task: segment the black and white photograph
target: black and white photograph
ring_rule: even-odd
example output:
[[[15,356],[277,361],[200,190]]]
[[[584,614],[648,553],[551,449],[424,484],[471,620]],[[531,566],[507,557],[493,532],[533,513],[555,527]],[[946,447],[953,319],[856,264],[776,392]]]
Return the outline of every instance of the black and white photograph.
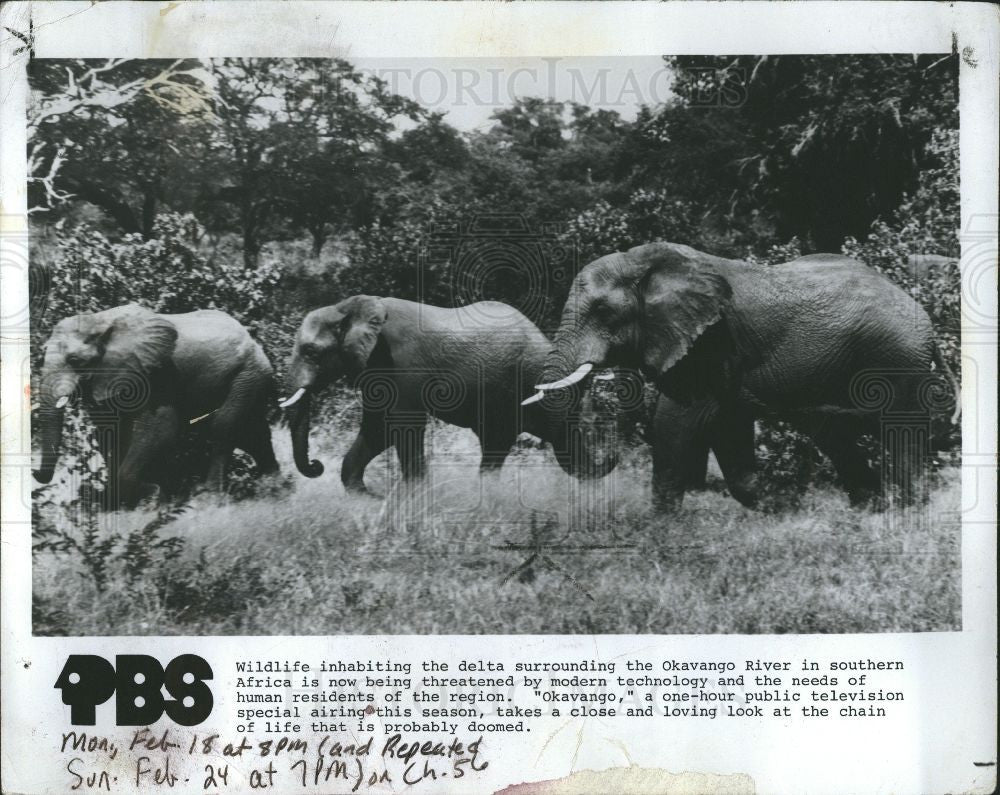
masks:
[[[924,632],[962,629],[958,53],[932,54],[640,56],[561,58],[373,58],[32,59],[27,141],[31,300],[32,626],[37,635],[704,634]]]
[[[998,248],[1000,150],[1000,10],[978,3],[689,0],[685,2],[246,0],[13,0],[0,6],[0,570],[2,791],[26,795],[243,793],[489,795],[917,794],[996,792]]]

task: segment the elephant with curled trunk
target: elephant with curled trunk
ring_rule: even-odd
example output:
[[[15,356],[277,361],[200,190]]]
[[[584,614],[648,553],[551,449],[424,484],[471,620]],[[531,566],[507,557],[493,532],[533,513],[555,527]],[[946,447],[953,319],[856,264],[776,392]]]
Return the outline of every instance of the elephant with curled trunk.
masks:
[[[891,480],[905,494],[911,494],[931,409],[945,407],[958,387],[937,346],[930,319],[911,297],[874,270],[845,256],[818,253],[770,268],[704,254],[681,244],[653,243],[603,257],[587,265],[574,280],[535,400],[544,406],[563,388],[583,389],[594,371],[614,366],[639,369],[663,394],[654,442],[654,501],[663,510],[678,506],[688,485],[700,478],[707,449],[713,449],[731,494],[748,507],[756,503],[754,420],[759,417],[784,418],[809,434],[832,462],[853,503],[863,502],[880,492],[883,484],[857,441],[865,432],[881,439],[891,417],[906,419],[893,441]],[[950,380],[947,390],[941,389],[940,373]]]
[[[240,323],[222,311],[206,310],[174,315],[160,314],[134,304],[68,317],[58,322],[45,346],[34,429],[41,448],[40,467],[32,473],[39,483],[50,483],[59,457],[65,408],[71,399],[79,399],[98,430],[98,444],[107,469],[110,505],[134,506],[153,483],[168,489],[172,479],[172,458],[182,434],[193,424],[204,424],[210,444],[209,486],[222,489],[228,456],[237,447],[252,455],[261,474],[277,471],[266,414],[274,393],[273,370],[262,350]]]
[[[394,298],[358,295],[334,305],[313,310],[304,318],[294,344],[287,381],[291,396],[281,404],[288,410],[295,464],[303,475],[317,478],[324,470],[322,463],[309,458],[310,397],[344,376],[360,394],[362,409],[361,429],[342,462],[341,479],[347,491],[365,492],[363,476],[369,462],[392,445],[397,450],[404,479],[420,477],[425,471],[424,432],[429,416],[476,432],[482,452],[480,471],[499,470],[520,431],[529,433],[551,442],[559,464],[567,471],[582,477],[600,477],[616,465],[613,454],[599,455],[589,441],[592,430],[579,407],[565,404],[546,413],[538,407],[520,407],[539,379],[552,344],[531,321],[514,308],[498,302],[480,302],[452,310]]]

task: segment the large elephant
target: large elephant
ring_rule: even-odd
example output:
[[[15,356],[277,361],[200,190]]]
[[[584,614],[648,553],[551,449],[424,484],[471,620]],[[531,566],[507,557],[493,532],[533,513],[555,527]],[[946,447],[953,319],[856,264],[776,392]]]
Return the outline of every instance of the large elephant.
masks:
[[[175,315],[159,314],[133,304],[101,311],[68,317],[57,323],[46,345],[39,386],[36,432],[41,446],[40,467],[32,473],[41,484],[51,482],[60,451],[65,405],[77,394],[98,430],[98,443],[107,468],[110,505],[134,506],[154,483],[168,489],[172,480],[173,456],[181,436],[190,425],[205,423],[210,447],[209,486],[223,488],[226,462],[235,447],[252,455],[261,474],[277,471],[266,414],[274,393],[273,370],[264,353],[242,325],[222,311],[204,310]]]
[[[911,297],[875,271],[845,256],[813,254],[779,266],[760,267],[703,253],[679,244],[653,243],[603,257],[587,265],[574,280],[536,398],[545,406],[554,394],[567,388],[582,390],[593,371],[614,366],[639,369],[671,401],[665,405],[673,429],[654,444],[654,496],[661,509],[677,506],[709,449],[713,450],[732,495],[751,507],[756,501],[754,422],[757,417],[784,417],[809,434],[832,462],[851,499],[861,503],[880,491],[883,483],[857,442],[865,432],[881,439],[891,417],[903,421],[904,427],[894,438],[892,482],[910,494],[930,407],[944,402],[934,365],[958,388],[937,347],[930,319]]]
[[[311,311],[302,322],[293,349],[287,382],[292,395],[281,404],[288,409],[295,464],[303,475],[317,478],[324,470],[322,463],[309,458],[310,397],[343,376],[360,392],[362,407],[361,429],[342,462],[341,479],[347,491],[365,492],[363,476],[369,462],[392,445],[396,448],[404,478],[417,478],[425,472],[424,432],[430,415],[457,426],[474,430],[482,450],[481,471],[500,469],[520,431],[530,433],[552,443],[557,460],[566,470],[580,476],[602,476],[616,464],[613,454],[601,456],[590,442],[591,428],[577,407],[563,405],[554,412],[519,405],[540,378],[551,344],[536,326],[513,307],[497,302],[481,302],[452,310],[399,299],[357,295],[336,304]]]

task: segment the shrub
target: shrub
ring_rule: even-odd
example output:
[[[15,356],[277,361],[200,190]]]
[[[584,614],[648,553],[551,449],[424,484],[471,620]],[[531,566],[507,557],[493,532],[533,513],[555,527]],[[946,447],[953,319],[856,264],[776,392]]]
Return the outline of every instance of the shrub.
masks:
[[[803,256],[801,241],[796,236],[785,243],[771,243],[759,253],[751,249],[746,252],[746,260],[755,265],[771,266],[789,262]]]
[[[693,205],[689,202],[671,195],[668,191],[640,189],[630,194],[625,206],[613,206],[606,200],[597,201],[593,207],[580,213],[569,221],[564,237],[574,242],[579,251],[581,265],[599,256],[628,249],[648,242],[663,241],[691,244],[696,242],[696,228]]]
[[[827,460],[822,456],[810,437],[796,430],[788,423],[777,420],[763,420],[757,423],[756,452],[759,497],[761,509],[770,512],[781,512],[800,509],[803,496],[810,486],[834,482],[834,470]]]
[[[161,537],[160,530],[186,510],[183,505],[162,508],[150,522],[124,536],[115,531],[102,528],[95,507],[84,504],[76,504],[77,510],[70,515],[65,505],[55,504],[43,497],[33,501],[34,551],[51,551],[57,553],[73,553],[82,566],[81,575],[88,579],[98,593],[104,592],[109,582],[120,578],[130,585],[141,579],[149,570],[173,563],[181,554],[184,544],[182,539],[175,537]],[[52,513],[56,507],[54,521],[43,520]],[[60,521],[68,517],[73,521]]]
[[[156,312],[175,313],[214,308],[227,312],[249,327],[269,313],[271,296],[280,277],[278,264],[266,261],[255,268],[245,268],[241,258],[205,256],[198,245],[205,232],[192,214],[167,213],[157,217],[151,238],[143,239],[139,234],[128,234],[116,243],[88,223],[58,228],[55,264],[50,264],[43,317],[38,318],[48,327],[67,315],[96,311],[131,302],[138,303]]]

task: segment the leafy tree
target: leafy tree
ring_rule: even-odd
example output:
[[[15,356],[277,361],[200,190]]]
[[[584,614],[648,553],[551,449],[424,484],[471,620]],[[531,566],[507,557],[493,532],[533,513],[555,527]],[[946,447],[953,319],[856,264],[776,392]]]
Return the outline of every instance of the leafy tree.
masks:
[[[311,59],[234,59],[212,62],[217,94],[215,109],[220,122],[214,148],[217,156],[232,163],[229,180],[214,195],[235,207],[243,241],[244,261],[251,267],[257,260],[266,237],[277,234],[281,217],[289,217],[294,227],[307,229],[312,237],[314,254],[318,256],[333,224],[345,229],[367,219],[371,188],[389,173],[381,152],[400,117],[416,118],[420,110],[418,104],[389,92],[384,81],[361,73],[344,60],[318,61]]]
[[[489,133],[499,147],[530,162],[536,161],[553,151],[565,146],[564,133],[565,124],[563,119],[564,103],[554,102],[536,97],[516,98],[511,106],[495,111],[492,117],[497,123]]]
[[[318,257],[331,231],[342,234],[373,219],[373,193],[382,185],[399,179],[398,170],[391,160],[390,137],[400,120],[418,120],[424,115],[421,107],[413,101],[390,92],[385,81],[357,70],[345,60],[321,61],[298,61],[294,63],[294,77],[285,85],[283,117],[275,126],[280,143],[274,156],[279,169],[280,196],[283,211],[297,228],[305,228],[311,236],[314,256]]]
[[[210,66],[216,94],[212,107],[218,120],[217,133],[211,142],[211,154],[216,163],[216,172],[227,174],[227,179],[209,190],[209,198],[225,201],[235,209],[235,222],[242,238],[244,264],[249,268],[256,266],[265,237],[265,228],[275,213],[278,201],[277,166],[273,153],[281,143],[276,127],[280,112],[283,84],[294,76],[280,58],[232,58],[212,62]]]
[[[425,185],[431,182],[440,174],[458,175],[468,166],[471,159],[468,144],[458,131],[445,122],[443,113],[429,113],[417,126],[403,132],[398,140],[389,140],[385,145],[385,153],[403,169],[407,180]]]
[[[676,71],[676,102],[641,123],[641,141],[650,164],[644,177],[674,180],[704,190],[706,209],[747,231],[746,243],[772,227],[775,240],[799,236],[810,249],[837,250],[847,235],[862,235],[876,217],[889,215],[916,186],[918,172],[934,163],[927,148],[935,129],[957,129],[957,62],[953,56],[829,56],[674,57],[666,60]],[[663,169],[657,175],[653,153],[671,151]],[[692,130],[699,129],[702,144],[690,152]]]
[[[906,195],[898,207],[886,217],[876,219],[863,239],[848,238],[843,246],[844,253],[857,258],[878,269],[910,293],[929,314],[938,333],[938,340],[953,371],[959,374],[961,363],[961,280],[958,266],[960,215],[958,131],[945,128],[934,132],[927,148],[927,155],[936,159],[935,163],[921,171],[917,178],[917,186],[912,195]],[[940,258],[927,268],[917,267],[915,256],[936,255]]]

